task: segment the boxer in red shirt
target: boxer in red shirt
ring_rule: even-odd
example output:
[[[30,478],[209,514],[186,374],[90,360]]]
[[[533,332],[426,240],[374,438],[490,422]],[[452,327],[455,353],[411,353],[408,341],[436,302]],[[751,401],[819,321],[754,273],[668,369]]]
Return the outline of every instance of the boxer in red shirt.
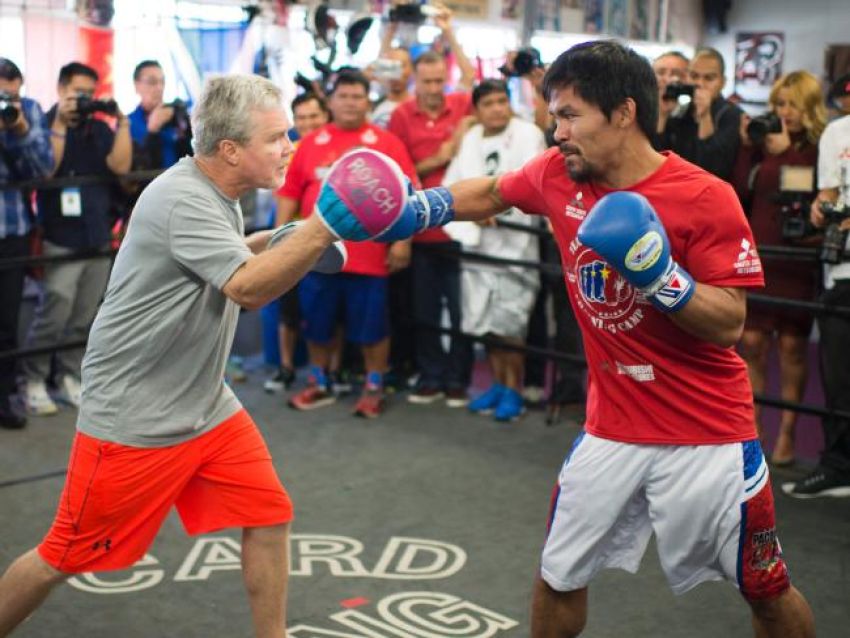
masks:
[[[544,78],[544,93],[556,125],[554,147],[504,176],[474,178],[412,194],[408,214],[418,230],[452,220],[481,221],[512,206],[548,218],[560,249],[566,288],[585,341],[589,378],[586,426],[573,445],[560,471],[533,599],[531,637],[560,638],[579,635],[586,624],[588,585],[603,568],[636,571],[652,534],[656,536],[661,566],[674,593],[682,594],[704,581],[725,579],[735,584],[750,607],[757,637],[809,638],[815,635],[811,608],[791,582],[778,541],[769,471],[754,428],[752,393],[745,365],[734,349],[742,333],[746,311],[746,289],[763,285],[761,266],[750,229],[731,186],[672,153],[657,153],[650,144],[658,112],[657,84],[649,62],[614,40],[579,44],[558,57]]]

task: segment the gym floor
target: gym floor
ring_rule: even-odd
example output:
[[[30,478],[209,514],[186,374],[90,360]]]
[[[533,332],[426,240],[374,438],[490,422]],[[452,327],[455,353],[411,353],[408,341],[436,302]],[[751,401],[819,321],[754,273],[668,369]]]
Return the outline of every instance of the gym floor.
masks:
[[[295,638],[371,638],[528,637],[530,590],[544,536],[550,493],[562,460],[579,428],[580,412],[570,412],[562,422],[547,428],[542,411],[532,411],[516,424],[500,424],[439,405],[415,406],[395,395],[384,417],[370,422],[350,416],[353,396],[321,410],[301,414],[285,407],[283,396],[264,394],[261,370],[234,387],[264,433],[281,476],[295,503],[289,596],[289,636]],[[62,586],[15,635],[24,638],[63,636],[98,638],[210,638],[252,636],[248,607],[239,575],[239,530],[188,538],[174,514],[166,522],[148,556],[130,571],[81,576]],[[731,584],[707,583],[679,598],[671,595],[651,544],[638,575],[605,571],[592,586],[586,637],[734,637],[751,635],[748,610]],[[795,501],[779,493],[778,485],[803,471],[777,470],[773,473],[781,542],[795,583],[812,604],[821,638],[850,636],[850,499]],[[0,431],[0,555],[0,570],[40,540],[51,520],[63,480],[56,472],[65,467],[74,427],[74,410],[66,409],[52,418],[34,418],[23,432]]]

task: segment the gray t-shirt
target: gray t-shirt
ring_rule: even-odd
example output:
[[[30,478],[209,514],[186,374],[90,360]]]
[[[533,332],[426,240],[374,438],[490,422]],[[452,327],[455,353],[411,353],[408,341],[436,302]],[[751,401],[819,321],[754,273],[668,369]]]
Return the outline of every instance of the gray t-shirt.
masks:
[[[251,254],[244,241],[244,226],[238,201],[226,197],[197,167],[193,159],[185,158],[152,182],[141,195],[131,217],[128,233],[117,255],[103,303],[94,322],[82,366],[82,396],[77,425],[78,430],[93,437],[132,446],[149,447],[167,446],[199,436],[239,410],[242,406],[224,381],[224,371],[236,328],[239,308],[220,291],[236,270]]]

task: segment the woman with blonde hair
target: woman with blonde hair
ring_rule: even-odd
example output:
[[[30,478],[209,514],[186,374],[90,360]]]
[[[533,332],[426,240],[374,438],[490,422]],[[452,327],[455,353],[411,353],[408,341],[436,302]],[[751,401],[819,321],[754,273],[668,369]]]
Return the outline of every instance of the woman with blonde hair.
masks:
[[[775,116],[773,126],[766,117],[756,121],[744,116],[741,125],[741,143],[732,180],[747,213],[757,244],[761,246],[810,245],[818,241],[807,230],[808,204],[816,193],[814,175],[817,162],[818,140],[826,125],[826,108],[820,83],[815,76],[805,71],[795,71],[782,76],[772,87],[769,99],[770,112]],[[740,345],[740,351],[747,364],[754,394],[765,392],[769,349],[776,341],[780,370],[781,399],[800,403],[807,381],[807,346],[813,322],[811,313],[788,306],[771,306],[748,304],[745,329]],[[764,294],[791,300],[815,300],[820,269],[816,262],[785,259],[762,255],[766,282]],[[779,433],[772,455],[774,466],[791,465],[794,461],[795,411],[783,410],[781,417]],[[760,409],[756,405],[757,426],[761,434]]]

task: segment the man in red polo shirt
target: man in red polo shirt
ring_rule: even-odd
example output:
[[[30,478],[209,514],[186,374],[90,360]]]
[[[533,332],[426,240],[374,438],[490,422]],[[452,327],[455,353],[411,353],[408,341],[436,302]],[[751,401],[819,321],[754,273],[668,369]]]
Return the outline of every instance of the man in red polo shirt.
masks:
[[[363,393],[355,408],[355,415],[367,417],[377,417],[384,408],[383,376],[386,371],[389,349],[387,306],[387,274],[408,265],[410,258],[410,240],[391,244],[372,242],[344,242],[349,256],[342,273],[332,275],[313,273],[301,281],[298,289],[302,315],[302,333],[307,341],[310,361],[310,378],[308,387],[290,398],[289,406],[302,410],[313,409],[334,403],[336,397],[331,393],[327,370],[333,349],[334,335],[340,315],[344,317],[346,339],[362,347],[367,376]],[[342,155],[353,148],[366,147],[385,153],[397,162],[408,177],[418,184],[413,164],[404,146],[396,136],[367,122],[370,105],[368,96],[369,82],[360,71],[349,70],[338,73],[328,100],[333,121],[303,137],[287,171],[285,183],[278,193],[278,217],[290,218],[298,211],[304,218],[311,214],[324,177],[332,164]]]
[[[415,95],[394,110],[387,129],[399,137],[411,155],[424,188],[439,186],[462,137],[472,120],[471,90],[474,79],[474,69],[457,41],[451,26],[451,13],[446,9],[435,18],[435,24],[440,27],[461,72],[460,92],[446,94],[448,69],[442,54],[432,51],[422,54],[414,62]],[[461,330],[459,262],[442,254],[433,248],[456,246],[441,228],[426,231],[416,236],[413,244],[414,317],[417,322],[435,325],[440,324],[444,302],[448,308],[452,329]],[[417,387],[408,398],[413,403],[426,404],[446,397],[449,407],[463,407],[467,401],[466,394],[472,363],[472,344],[453,336],[448,354],[443,350],[440,333],[431,330],[419,329],[416,335],[416,360],[420,375]]]

